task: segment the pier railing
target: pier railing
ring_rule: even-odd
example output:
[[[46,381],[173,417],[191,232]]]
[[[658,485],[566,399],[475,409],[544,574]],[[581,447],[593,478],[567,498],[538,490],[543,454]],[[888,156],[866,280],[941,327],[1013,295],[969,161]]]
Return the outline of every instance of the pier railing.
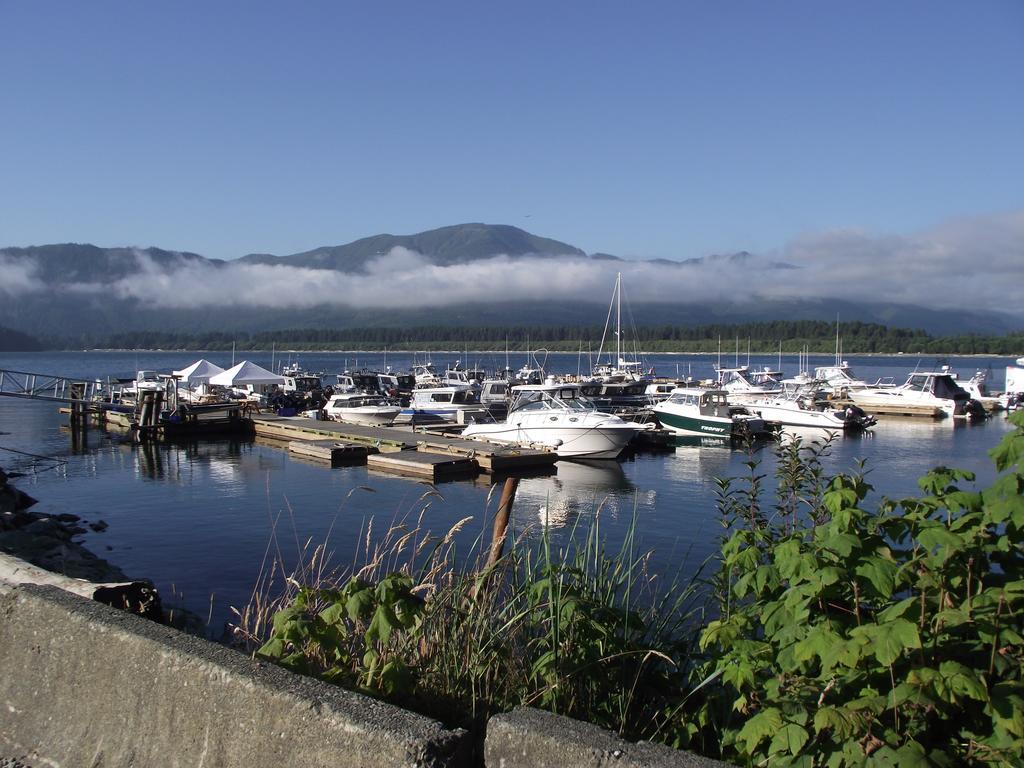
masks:
[[[78,378],[0,369],[0,396],[37,399],[64,403],[93,402],[107,390],[107,385],[98,380],[89,381]]]

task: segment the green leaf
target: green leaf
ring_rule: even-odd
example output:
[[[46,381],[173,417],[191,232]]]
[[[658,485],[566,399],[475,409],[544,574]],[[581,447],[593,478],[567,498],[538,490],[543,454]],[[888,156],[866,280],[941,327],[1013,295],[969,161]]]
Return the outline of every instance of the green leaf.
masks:
[[[838,533],[827,537],[821,542],[821,546],[843,557],[847,557],[852,553],[854,549],[859,549],[862,544],[862,540],[857,536],[851,533]]]
[[[917,539],[926,550],[931,551],[937,548],[942,547],[957,549],[964,545],[964,541],[963,537],[951,532],[942,523],[936,523],[919,531],[917,535]]]
[[[791,755],[797,755],[809,739],[809,733],[802,727],[793,723],[788,723],[775,733],[769,747],[769,754],[787,753]]]
[[[1004,681],[993,686],[991,698],[991,711],[994,723],[1000,728],[1019,738],[1024,737],[1024,687],[1018,681]]]
[[[878,596],[887,599],[891,597],[894,589],[897,572],[897,566],[892,560],[877,556],[871,556],[861,560],[855,571],[859,575],[867,579],[873,587]]]
[[[886,608],[877,615],[880,622],[887,622],[899,618],[903,618],[909,609],[920,604],[919,598],[915,596],[904,599]]]
[[[340,624],[345,614],[345,605],[340,602],[334,602],[320,612],[319,617],[327,624]]]
[[[980,701],[988,701],[989,697],[988,691],[984,682],[975,671],[957,662],[951,661],[945,661],[940,664],[939,671],[948,690],[953,695],[952,702],[957,695]]]
[[[910,740],[899,748],[896,752],[897,760],[896,764],[902,768],[930,768],[932,764],[927,757],[924,748],[916,741]]]
[[[274,638],[263,645],[256,651],[257,655],[269,659],[278,659],[283,655],[285,648],[285,642],[279,638]]]
[[[781,711],[775,708],[766,708],[749,719],[744,725],[737,736],[737,741],[741,746],[741,751],[745,754],[750,755],[764,739],[772,736],[782,728],[783,723]]]
[[[839,636],[826,625],[818,625],[809,630],[805,637],[795,645],[795,657],[797,661],[808,661],[816,656],[822,659],[826,658],[833,647],[838,643],[842,642]]]
[[[881,664],[888,666],[900,658],[905,651],[921,647],[920,639],[916,625],[905,619],[900,618],[886,623],[866,625],[852,629],[850,633],[851,637],[859,637],[867,640],[875,657]]]

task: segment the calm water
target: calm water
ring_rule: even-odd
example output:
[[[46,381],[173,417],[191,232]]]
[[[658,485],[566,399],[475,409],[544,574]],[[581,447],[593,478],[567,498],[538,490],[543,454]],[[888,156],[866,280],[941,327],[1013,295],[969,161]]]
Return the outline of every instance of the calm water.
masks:
[[[422,497],[429,485],[353,467],[330,469],[291,458],[280,449],[252,442],[206,441],[186,446],[136,446],[93,429],[83,452],[74,453],[55,404],[0,397],[0,467],[26,473],[16,483],[41,503],[35,508],[50,513],[71,512],[91,521],[104,520],[110,527],[80,537],[87,546],[134,577],[151,578],[167,599],[174,591],[187,607],[204,616],[211,612],[214,633],[230,618],[229,606],[245,604],[269,551],[292,565],[305,542],[326,543],[340,565],[351,561],[369,519],[377,532],[397,520],[414,519],[423,511],[423,525],[438,534],[471,515],[461,537],[464,549],[481,533],[488,536],[497,494],[489,500],[488,476],[438,485],[439,496]],[[667,575],[692,571],[713,553],[720,529],[714,502],[714,477],[745,474],[746,453],[715,446],[687,446],[668,453],[640,454],[622,461],[559,462],[553,475],[523,479],[516,499],[513,522],[518,530],[537,530],[545,520],[555,535],[563,535],[575,522],[588,523],[598,511],[610,548],[619,542],[635,513],[642,549],[654,550],[653,568]],[[916,478],[929,467],[940,464],[974,470],[983,484],[995,476],[986,453],[1010,429],[1003,415],[977,425],[904,419],[883,421],[869,434],[837,440],[826,463],[833,470],[853,470],[857,460],[865,459],[877,494],[897,496],[916,492]],[[0,353],[0,368],[87,378],[130,377],[139,369],[169,370],[183,367],[201,356],[229,368],[231,353]],[[934,368],[937,360],[906,357],[850,357],[857,376],[868,380],[887,375],[901,380],[909,370]],[[301,354],[303,367],[331,373],[360,366],[383,367],[383,354]],[[710,377],[715,356],[651,356],[659,373]],[[1001,389],[1007,358],[952,358],[944,360],[965,378],[978,369],[990,370],[990,387]],[[548,371],[575,372],[589,364],[574,355],[550,355]],[[504,365],[504,355],[470,354],[470,362],[490,367]],[[387,365],[407,370],[414,356],[388,354]],[[775,466],[771,448],[757,452],[766,474]],[[270,368],[271,354],[249,353],[248,359]],[[778,357],[754,357],[751,365],[776,365]],[[434,354],[433,361],[441,366],[461,356]],[[795,374],[796,359],[783,357],[783,370]],[[811,366],[832,363],[832,356],[820,356]],[[521,354],[509,359],[514,368],[525,362]],[[288,355],[277,355],[275,363],[288,362]]]

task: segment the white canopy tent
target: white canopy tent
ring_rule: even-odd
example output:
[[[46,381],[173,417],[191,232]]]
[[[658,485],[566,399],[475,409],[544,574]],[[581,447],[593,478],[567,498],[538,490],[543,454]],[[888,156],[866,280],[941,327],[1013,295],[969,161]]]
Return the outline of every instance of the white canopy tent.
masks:
[[[209,380],[209,384],[224,386],[268,385],[273,384],[282,385],[285,381],[284,377],[273,373],[249,361],[243,361],[229,370],[212,376]]]
[[[179,381],[185,384],[202,384],[207,383],[214,376],[224,373],[224,369],[204,359],[201,359],[183,369],[174,371],[173,375],[178,377]]]

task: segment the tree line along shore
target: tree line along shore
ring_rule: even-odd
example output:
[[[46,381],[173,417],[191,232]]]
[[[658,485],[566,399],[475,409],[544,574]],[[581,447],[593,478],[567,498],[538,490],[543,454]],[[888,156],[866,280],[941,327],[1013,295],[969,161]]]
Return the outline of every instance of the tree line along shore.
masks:
[[[458,326],[440,325],[398,328],[382,327],[248,331],[189,332],[135,330],[99,338],[36,339],[23,333],[0,330],[0,351],[30,351],[84,349],[263,350],[275,347],[299,351],[437,351],[468,348],[520,352],[540,348],[564,352],[597,351],[605,334],[602,326]],[[817,321],[775,321],[732,324],[712,324],[688,327],[665,325],[635,327],[628,332],[628,344],[651,353],[707,353],[732,351],[738,345],[754,354],[811,352],[821,354],[835,351],[836,324]],[[1024,330],[998,335],[966,334],[953,336],[935,335],[919,329],[893,328],[880,324],[852,322],[841,325],[842,350],[848,354],[1020,355],[1024,347]]]

